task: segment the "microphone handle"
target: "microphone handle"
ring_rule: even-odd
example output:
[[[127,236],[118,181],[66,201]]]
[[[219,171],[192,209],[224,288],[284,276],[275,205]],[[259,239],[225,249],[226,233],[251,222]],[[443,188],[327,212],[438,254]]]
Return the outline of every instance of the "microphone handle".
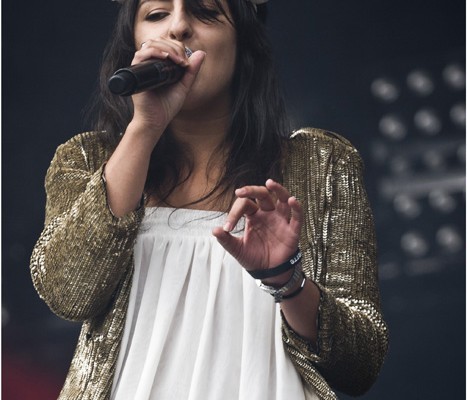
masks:
[[[127,96],[144,91],[172,84],[180,80],[184,73],[184,68],[167,59],[163,60],[153,59],[125,68],[117,70],[108,82],[108,87],[111,92],[117,95],[123,96]]]

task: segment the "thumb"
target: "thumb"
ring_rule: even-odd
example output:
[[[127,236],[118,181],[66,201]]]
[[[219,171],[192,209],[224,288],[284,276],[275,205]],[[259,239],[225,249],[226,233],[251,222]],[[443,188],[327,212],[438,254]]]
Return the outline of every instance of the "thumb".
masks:
[[[189,59],[189,64],[183,77],[181,82],[188,90],[192,86],[200,70],[206,56],[206,54],[204,51],[198,50],[191,55]]]
[[[239,254],[241,245],[241,239],[236,237],[225,231],[221,227],[217,227],[213,229],[212,233],[216,238],[219,243],[223,246],[225,250],[231,254],[235,258],[237,258]]]

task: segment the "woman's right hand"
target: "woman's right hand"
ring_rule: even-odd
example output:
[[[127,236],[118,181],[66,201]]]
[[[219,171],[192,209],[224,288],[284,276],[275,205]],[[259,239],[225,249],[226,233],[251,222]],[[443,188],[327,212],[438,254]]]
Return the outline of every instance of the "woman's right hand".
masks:
[[[156,40],[148,40],[135,54],[132,64],[137,64],[152,59],[161,59],[168,58],[178,64],[186,67],[185,73],[180,81],[172,85],[139,93],[132,96],[134,107],[133,119],[129,124],[119,144],[108,161],[105,167],[107,198],[109,206],[115,216],[120,217],[136,209],[140,201],[143,192],[152,151],[166,128],[182,107],[199,71],[205,56],[205,52],[199,51],[194,52],[188,60],[183,44],[177,41],[160,38]]]
[[[160,135],[165,129],[182,107],[201,67],[203,61],[206,54],[202,51],[196,51],[188,58],[185,51],[185,47],[182,42],[163,38],[151,39],[144,42],[133,58],[132,65],[138,64],[151,59],[169,59],[175,63],[187,69],[186,70],[181,80],[174,84],[168,86],[142,92],[132,96],[134,107],[134,114],[131,122],[133,126],[137,125],[143,128],[147,132],[152,132],[156,135]]]

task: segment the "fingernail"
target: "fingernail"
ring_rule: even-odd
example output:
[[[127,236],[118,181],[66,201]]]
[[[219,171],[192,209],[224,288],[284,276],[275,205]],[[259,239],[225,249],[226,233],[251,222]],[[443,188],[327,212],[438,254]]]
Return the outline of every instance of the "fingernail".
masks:
[[[226,232],[230,232],[232,229],[232,224],[230,222],[226,222],[224,226],[223,225],[223,230]]]
[[[169,53],[164,51],[161,53],[165,58],[166,56],[166,59],[169,55]]]
[[[246,190],[242,188],[240,189],[236,189],[235,193],[238,195],[244,195],[246,192]]]

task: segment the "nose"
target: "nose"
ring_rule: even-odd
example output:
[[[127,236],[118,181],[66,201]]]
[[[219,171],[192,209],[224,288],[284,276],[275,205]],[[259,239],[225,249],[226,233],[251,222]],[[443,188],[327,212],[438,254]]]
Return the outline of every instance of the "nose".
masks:
[[[174,40],[183,41],[192,36],[193,31],[192,30],[192,17],[182,8],[174,11],[172,20],[169,29],[169,37]]]

